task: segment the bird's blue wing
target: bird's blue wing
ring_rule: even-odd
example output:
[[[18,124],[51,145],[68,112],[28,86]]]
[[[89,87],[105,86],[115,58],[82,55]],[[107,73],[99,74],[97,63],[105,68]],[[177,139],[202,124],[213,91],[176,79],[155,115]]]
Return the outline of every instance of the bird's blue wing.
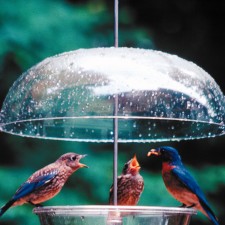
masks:
[[[202,198],[206,198],[205,197],[199,186],[194,178],[185,168],[176,167],[172,169],[172,173],[186,188],[195,194],[202,197]]]
[[[189,190],[197,196],[201,205],[206,212],[209,217],[216,225],[218,224],[217,219],[210,207],[203,192],[201,190],[199,186],[196,181],[188,171],[184,168],[182,168],[176,167],[171,170],[172,174],[176,176],[179,181]]]
[[[17,200],[29,194],[48,183],[52,181],[51,180],[58,174],[55,172],[44,175],[40,176],[39,176],[30,182],[26,182],[21,185],[19,189],[18,189],[13,197],[13,200]]]

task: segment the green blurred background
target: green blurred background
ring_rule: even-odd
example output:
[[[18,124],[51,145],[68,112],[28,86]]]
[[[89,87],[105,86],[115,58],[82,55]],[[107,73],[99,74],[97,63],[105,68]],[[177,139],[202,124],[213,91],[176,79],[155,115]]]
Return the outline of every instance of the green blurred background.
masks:
[[[113,0],[28,0],[0,0],[0,105],[1,105],[9,89],[15,80],[26,70],[47,57],[63,52],[81,48],[104,47],[113,46]],[[225,65],[224,61],[225,47],[225,31],[223,21],[225,21],[225,2],[221,0],[216,1],[192,0],[147,0],[135,1],[121,0],[119,5],[120,9],[119,46],[136,47],[159,50],[173,54],[194,62],[212,75],[225,94]],[[89,165],[90,169],[82,169],[73,174],[59,195],[45,203],[45,205],[80,205],[107,204],[109,189],[112,183],[113,153],[113,144],[81,143],[41,140],[26,138],[0,133],[0,206],[10,199],[17,188],[36,170],[56,160],[61,154],[71,151],[88,155],[82,162]],[[119,174],[124,164],[136,153],[142,168],[141,173],[145,180],[145,189],[138,205],[165,206],[180,206],[167,192],[161,178],[161,164],[159,160],[145,157],[150,148],[162,145],[170,145],[179,149],[184,163],[198,181],[206,195],[221,224],[225,221],[225,160],[224,155],[225,137],[221,136],[216,138],[200,140],[146,144],[119,144]],[[0,220],[0,224],[21,225],[39,225],[38,217],[32,213],[32,206],[24,205],[9,210]],[[191,225],[204,224],[210,224],[203,215],[199,213],[192,218]]]

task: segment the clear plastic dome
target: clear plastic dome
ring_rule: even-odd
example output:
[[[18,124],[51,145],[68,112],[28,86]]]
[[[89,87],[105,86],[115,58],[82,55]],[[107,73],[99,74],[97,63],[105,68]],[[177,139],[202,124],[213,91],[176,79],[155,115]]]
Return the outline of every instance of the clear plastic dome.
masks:
[[[84,49],[68,52],[45,59],[20,76],[11,88],[4,102],[1,110],[0,127],[2,131],[18,135],[50,139],[57,139],[79,141],[113,142],[114,97],[118,95],[118,142],[146,142],[188,139],[210,137],[224,134],[224,96],[219,87],[211,76],[195,64],[176,56],[157,51],[131,48],[97,48],[95,49]]]

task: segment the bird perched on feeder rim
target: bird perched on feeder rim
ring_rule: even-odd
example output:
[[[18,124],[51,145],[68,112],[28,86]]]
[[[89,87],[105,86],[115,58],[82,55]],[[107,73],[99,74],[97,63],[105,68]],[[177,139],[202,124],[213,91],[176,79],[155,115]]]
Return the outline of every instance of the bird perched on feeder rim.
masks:
[[[137,160],[136,155],[134,155],[134,157],[126,163],[125,164],[123,168],[122,173],[117,179],[117,204],[120,205],[125,205],[130,206],[135,205],[138,203],[139,199],[144,187],[144,182],[142,177],[139,173],[141,167],[140,166]],[[110,205],[114,204],[113,203],[113,196],[114,188],[112,184],[110,191],[109,202]]]
[[[36,206],[40,206],[40,204],[52,198],[59,193],[62,188],[69,177],[78,169],[84,167],[88,167],[84,164],[80,163],[80,159],[84,158],[86,155],[81,155],[74,153],[66,153],[53,163],[52,163],[37,171],[29,177],[27,181],[21,185],[14,195],[0,210],[0,217],[4,214],[7,209],[13,206],[21,205],[25,203],[29,203]]]
[[[150,150],[147,155],[149,156],[153,155],[160,156],[162,160],[162,176],[166,187],[168,191],[172,196],[183,204],[182,206],[190,208],[192,207],[200,211],[210,219],[214,225],[219,225],[218,220],[213,212],[210,207],[203,192],[201,190],[199,186],[196,181],[188,171],[187,171],[182,163],[181,158],[176,149],[172,147],[167,146],[163,146],[155,149]]]

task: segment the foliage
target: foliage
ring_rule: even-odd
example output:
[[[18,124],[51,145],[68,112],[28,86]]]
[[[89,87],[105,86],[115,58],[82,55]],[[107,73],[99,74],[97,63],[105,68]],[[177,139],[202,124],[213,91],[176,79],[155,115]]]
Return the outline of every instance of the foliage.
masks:
[[[1,1],[0,18],[1,23],[0,32],[1,37],[0,42],[1,47],[0,51],[1,61],[6,54],[13,53],[16,60],[23,69],[29,67],[34,64],[47,57],[55,54],[80,48],[101,47],[113,45],[113,21],[112,12],[108,13],[106,6],[102,2],[101,7],[91,3],[87,5],[71,5],[59,0],[55,1],[51,0],[45,1],[44,0],[36,1],[14,0],[16,1]],[[152,47],[152,41],[148,38],[146,30],[138,28],[132,30],[129,26],[132,22],[131,16],[126,12],[121,11],[123,20],[122,20],[125,31],[121,32],[121,44],[125,45],[129,44],[134,46],[146,45],[147,48]],[[124,34],[128,32],[129,36]],[[146,44],[147,37],[148,39]]]

